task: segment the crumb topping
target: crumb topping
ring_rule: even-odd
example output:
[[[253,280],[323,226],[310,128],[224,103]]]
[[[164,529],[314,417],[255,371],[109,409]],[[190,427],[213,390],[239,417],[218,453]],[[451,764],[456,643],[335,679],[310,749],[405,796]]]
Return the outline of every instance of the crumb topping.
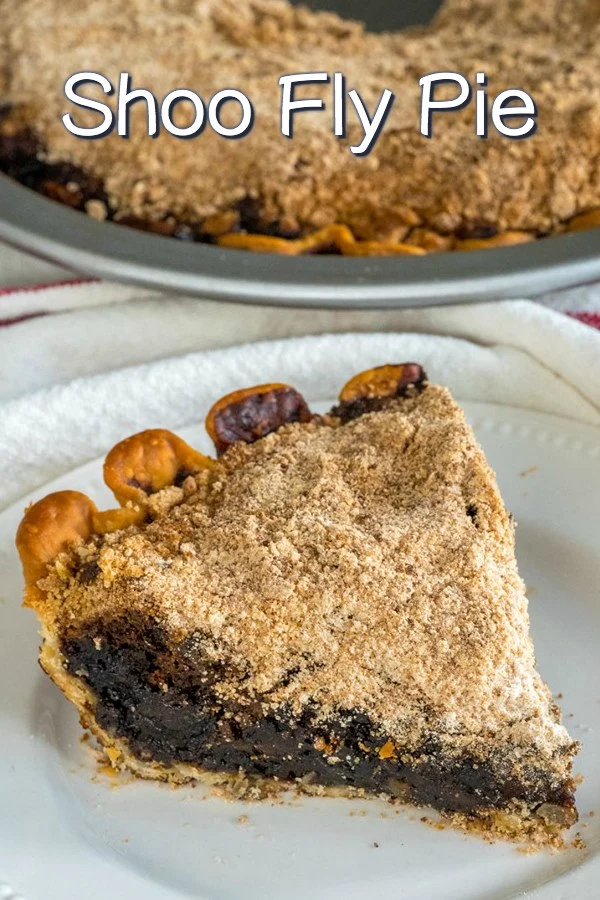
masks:
[[[600,79],[596,50],[600,41],[600,8],[596,0],[447,0],[431,27],[379,35],[367,33],[362,25],[276,0],[154,0],[93,0],[83,5],[77,0],[0,0],[0,93],[4,103],[23,105],[25,117],[45,142],[50,160],[67,160],[103,178],[111,202],[121,214],[152,220],[174,215],[180,221],[197,222],[231,208],[246,198],[256,199],[261,223],[276,223],[281,230],[302,233],[338,222],[350,226],[357,238],[400,241],[419,223],[443,234],[488,227],[544,233],[581,212],[600,205]],[[206,99],[222,88],[236,86],[251,98],[256,108],[255,130],[241,141],[226,141],[207,130],[195,141],[182,141],[164,133],[155,141],[143,136],[144,103],[133,107],[130,139],[79,140],[68,133],[60,121],[68,106],[62,88],[69,74],[89,70],[101,72],[117,85],[120,71],[132,72],[133,86],[151,89],[160,98],[175,87],[193,88]],[[472,108],[435,118],[435,137],[429,141],[418,132],[419,77],[441,70],[462,72],[472,79],[477,71],[486,71],[492,91],[518,87],[532,94],[540,109],[538,134],[524,141],[511,141],[491,132],[488,140],[475,139]],[[396,101],[378,145],[368,157],[357,159],[348,151],[361,131],[350,115],[346,140],[333,137],[330,112],[301,114],[293,142],[279,134],[279,76],[286,72],[343,71],[349,88],[356,88],[372,111],[385,87],[395,92]],[[76,109],[79,124],[97,124],[97,114]],[[184,104],[177,124],[188,124]],[[331,105],[330,87],[323,94]]]
[[[59,559],[42,585],[47,593],[42,614],[50,631],[129,615],[153,617],[177,643],[194,636],[205,658],[223,665],[216,691],[227,702],[246,704],[258,700],[268,707],[299,711],[313,705],[324,719],[345,710],[363,711],[389,735],[391,746],[418,747],[435,734],[458,752],[481,743],[518,747],[551,757],[573,746],[560,723],[549,692],[536,671],[524,587],[516,568],[512,522],[502,503],[493,474],[462,413],[445,388],[428,386],[419,394],[390,402],[388,407],[343,425],[336,419],[289,425],[251,445],[235,444],[212,468],[152,497],[154,522],[100,538]],[[77,570],[94,559],[95,579],[80,578]]]

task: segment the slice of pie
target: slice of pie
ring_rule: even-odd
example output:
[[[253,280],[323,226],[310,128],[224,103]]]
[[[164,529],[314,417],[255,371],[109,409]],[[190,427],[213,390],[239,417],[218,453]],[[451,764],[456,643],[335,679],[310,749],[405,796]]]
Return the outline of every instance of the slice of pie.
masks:
[[[96,0],[0,0],[0,170],[50,197],[93,216],[190,241],[212,242],[224,247],[285,254],[403,255],[519,244],[559,232],[600,227],[600,99],[597,52],[600,41],[600,5],[595,0],[446,0],[430,26],[373,34],[361,23],[280,0]],[[63,116],[69,113],[80,128],[99,125],[99,112],[74,106],[65,99],[64,84],[72,74],[91,70],[107,77],[116,91],[109,98],[98,85],[81,86],[80,94],[116,107],[120,73],[131,73],[131,88],[151,91],[159,103],[173,89],[190,88],[206,102],[227,87],[245,92],[256,111],[253,131],[239,140],[227,140],[207,127],[194,139],[177,139],[160,126],[158,137],[149,138],[146,102],[133,105],[127,139],[114,132],[98,140],[79,139],[64,127]],[[501,91],[517,88],[530,94],[539,108],[537,134],[524,140],[510,140],[491,126],[486,140],[476,137],[474,102],[452,113],[435,114],[433,138],[422,137],[419,130],[420,78],[434,72],[463,72],[474,88],[479,71],[485,72],[490,103]],[[296,115],[293,141],[282,136],[280,75],[312,72],[344,73],[348,90],[357,90],[372,118],[386,88],[396,98],[371,154],[359,159],[349,149],[360,144],[365,133],[347,96],[347,138],[334,136],[332,83],[300,86],[298,96],[324,99],[325,109]],[[196,113],[190,102],[181,102],[173,115],[179,128],[192,125]],[[224,124],[237,125],[240,110],[236,103],[224,104]],[[440,85],[435,99],[455,96],[457,87]]]
[[[433,807],[459,822],[514,838],[559,842],[563,831],[576,821],[572,764],[578,747],[561,724],[559,711],[535,667],[524,586],[517,572],[512,521],[501,500],[495,478],[462,413],[446,388],[429,384],[420,365],[408,364],[373,369],[350,380],[329,415],[313,415],[297,390],[275,383],[233,393],[215,404],[206,421],[218,458],[207,458],[168,431],[145,431],[118,444],[105,459],[105,478],[121,507],[101,513],[84,494],[67,491],[50,495],[28,509],[16,537],[26,580],[26,603],[36,610],[42,625],[41,665],[78,709],[82,724],[94,733],[113,765],[146,777],[178,782],[203,779],[255,797],[277,783],[312,792],[366,793]]]

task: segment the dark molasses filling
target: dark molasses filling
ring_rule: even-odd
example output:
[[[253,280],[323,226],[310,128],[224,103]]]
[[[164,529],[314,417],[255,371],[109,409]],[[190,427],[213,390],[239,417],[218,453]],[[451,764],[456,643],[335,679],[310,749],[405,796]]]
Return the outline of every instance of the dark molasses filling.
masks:
[[[0,134],[0,171],[28,187],[74,209],[84,210],[88,201],[99,201],[105,206],[106,218],[113,218],[113,213],[101,179],[91,175],[79,167],[67,162],[49,163],[43,159],[42,148],[32,129],[24,129],[14,134]]]
[[[340,710],[335,720],[317,721],[314,709],[306,708],[300,716],[293,717],[288,710],[269,708],[268,697],[235,704],[223,702],[214,686],[225,677],[231,682],[232,671],[222,663],[206,662],[209,637],[198,632],[173,649],[159,627],[123,619],[88,627],[86,635],[64,637],[62,647],[69,672],[83,679],[95,696],[94,720],[113,737],[125,739],[131,752],[141,761],[157,761],[167,766],[184,762],[210,771],[237,773],[240,768],[248,774],[323,785],[360,788],[375,795],[383,794],[448,812],[474,813],[486,808],[502,809],[519,800],[543,818],[570,824],[576,820],[572,784],[556,786],[542,770],[531,766],[519,779],[499,752],[493,768],[467,755],[459,759],[445,757],[434,734],[418,752],[405,753],[391,742],[364,713],[354,710]],[[239,682],[243,689],[244,674],[240,671]],[[91,573],[86,570],[80,577],[88,579]]]

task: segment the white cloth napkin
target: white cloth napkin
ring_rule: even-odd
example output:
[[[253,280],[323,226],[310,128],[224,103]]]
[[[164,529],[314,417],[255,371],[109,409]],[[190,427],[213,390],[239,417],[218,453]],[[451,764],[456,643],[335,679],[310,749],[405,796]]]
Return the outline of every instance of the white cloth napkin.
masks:
[[[22,291],[0,297],[4,316],[31,314],[40,309],[55,313],[0,330],[0,403],[75,378],[199,350],[214,349],[263,339],[332,332],[408,331],[457,336],[487,346],[497,344],[522,350],[579,385],[585,395],[589,382],[600,375],[594,368],[599,338],[591,329],[581,328],[568,319],[532,302],[517,301],[390,312],[347,312],[320,310],[279,309],[169,297],[136,288],[101,282],[69,284],[44,290]]]
[[[111,304],[111,287],[103,284],[56,289],[90,291],[94,306],[30,320],[0,331],[0,508],[63,472],[103,453],[122,437],[142,428],[162,426],[175,429],[200,420],[217,397],[240,386],[275,380],[291,382],[311,400],[333,399],[345,379],[363,368],[387,362],[412,360],[423,363],[434,381],[447,384],[460,400],[484,400],[560,414],[600,425],[600,332],[551,310],[527,301],[381,313],[281,310],[155,296],[130,289],[128,297]],[[247,343],[264,337],[277,338],[272,342]]]

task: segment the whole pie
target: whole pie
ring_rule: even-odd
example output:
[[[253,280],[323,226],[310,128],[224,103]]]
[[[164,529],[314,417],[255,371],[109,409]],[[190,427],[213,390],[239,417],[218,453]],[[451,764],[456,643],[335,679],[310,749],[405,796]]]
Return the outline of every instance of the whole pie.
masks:
[[[70,490],[50,495],[28,509],[16,537],[26,580],[26,603],[37,612],[42,628],[41,666],[79,710],[82,725],[94,733],[114,767],[169,782],[205,781],[256,798],[280,786],[315,793],[334,791],[435,807],[457,824],[512,838],[556,843],[576,820],[572,766],[578,747],[561,723],[559,711],[535,667],[524,586],[517,572],[512,519],[504,508],[494,476],[458,405],[445,388],[429,384],[420,365],[404,364],[371,370],[351,379],[328,415],[314,415],[298,392],[284,384],[270,384],[239,391],[215,403],[206,422],[218,456],[207,458],[168,431],[152,430],[128,438],[109,452],[103,473],[120,506],[101,513],[87,496]]]
[[[596,52],[600,42],[600,7],[595,0],[448,0],[429,27],[382,34],[368,33],[362,24],[289,4],[286,0],[96,0],[83,4],[77,0],[0,0],[0,100],[5,106],[0,131],[0,170],[47,195],[93,216],[188,240],[277,253],[410,254],[522,243],[557,232],[600,226],[600,85]],[[155,140],[145,134],[147,111],[143,101],[131,109],[130,136],[83,140],[70,135],[60,120],[68,110],[80,126],[98,125],[99,114],[70,105],[62,90],[69,75],[91,69],[118,85],[121,71],[132,74],[132,87],[150,89],[159,100],[175,88],[192,88],[206,100],[224,88],[236,87],[252,99],[256,114],[253,131],[241,140],[227,140],[207,129],[195,140],[180,140],[163,131]],[[475,84],[476,71],[487,73],[490,96],[516,87],[532,95],[539,109],[537,135],[523,140],[508,140],[491,128],[487,141],[476,138],[473,104],[456,113],[436,115],[432,140],[419,134],[420,77],[436,71],[462,72]],[[303,92],[326,99],[327,111],[297,115],[293,141],[280,135],[280,75],[319,71],[344,73],[348,90],[357,88],[371,116],[385,88],[397,97],[373,152],[358,159],[348,149],[363,137],[356,115],[348,114],[347,138],[333,136],[331,86],[309,85]],[[183,128],[192,110],[181,104],[176,108]],[[94,97],[115,104],[97,88]]]

